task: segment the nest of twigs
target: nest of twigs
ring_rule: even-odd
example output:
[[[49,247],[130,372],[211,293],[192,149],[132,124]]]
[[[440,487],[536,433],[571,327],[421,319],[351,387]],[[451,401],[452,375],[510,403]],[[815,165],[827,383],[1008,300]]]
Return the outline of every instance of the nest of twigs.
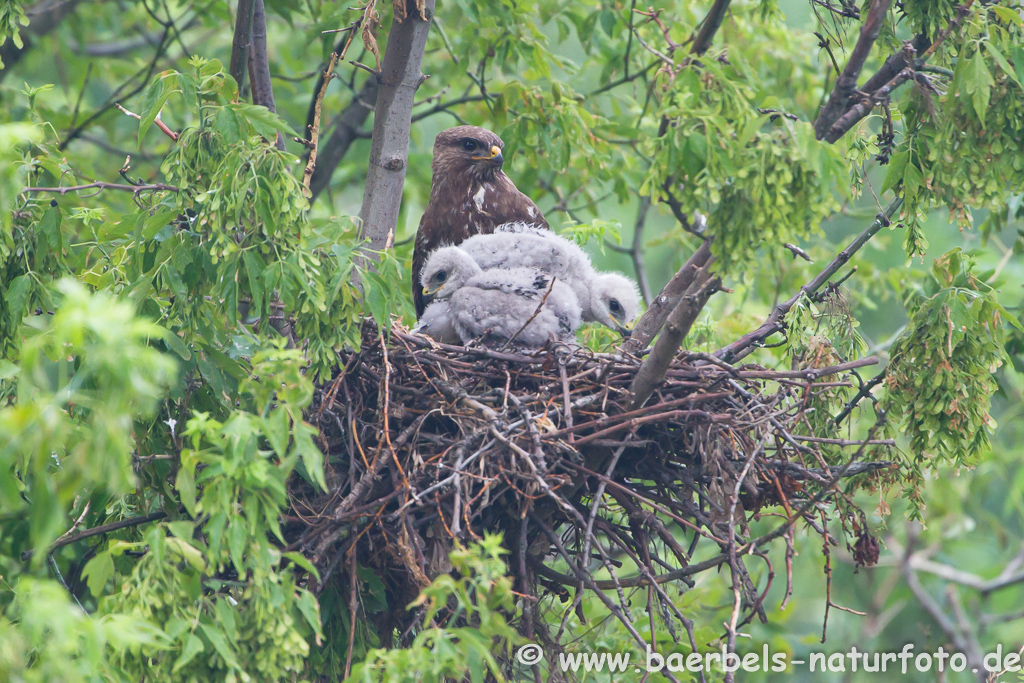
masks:
[[[664,589],[669,582],[691,585],[697,573],[728,566],[737,598],[733,622],[765,615],[760,604],[768,588],[756,586],[744,563],[755,556],[767,562],[766,545],[778,537],[791,545],[794,524],[802,520],[832,545],[839,543],[827,525],[837,519],[858,562],[871,564],[878,554],[861,513],[844,493],[853,477],[891,466],[865,458],[882,442],[847,442],[807,434],[806,407],[815,394],[848,381],[844,374],[864,362],[780,373],[753,365],[729,366],[705,354],[679,353],[656,392],[641,406],[632,405],[630,386],[642,361],[639,357],[552,346],[531,353],[441,345],[395,327],[387,340],[368,322],[360,351],[340,351],[337,377],[319,387],[311,413],[330,459],[327,494],[295,483],[287,531],[292,549],[300,550],[321,572],[320,588],[360,564],[383,579],[391,605],[408,605],[425,584],[450,568],[447,557],[456,539],[467,543],[489,532],[502,531],[516,590],[523,594],[521,628],[543,642],[547,635],[537,611],[547,593],[578,601],[583,589],[592,589],[625,624],[632,620],[627,594],[638,588],[658,603],[655,609],[673,633],[692,630]],[[415,616],[394,609],[377,633],[408,633]],[[755,539],[747,525],[752,516],[775,513],[780,521],[773,531]],[[822,445],[846,454],[840,465],[830,465]]]

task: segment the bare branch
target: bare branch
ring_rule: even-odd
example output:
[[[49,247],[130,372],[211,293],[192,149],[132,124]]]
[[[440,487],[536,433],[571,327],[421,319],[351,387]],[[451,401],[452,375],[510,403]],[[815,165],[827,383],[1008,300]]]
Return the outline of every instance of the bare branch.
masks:
[[[360,91],[354,94],[351,102],[335,119],[333,131],[324,144],[318,147],[318,160],[310,182],[311,202],[328,187],[333,173],[350,148],[353,142],[362,136],[364,124],[375,104],[379,87],[378,79],[372,77],[367,79]]]
[[[71,535],[66,534],[52,544],[47,551],[48,555],[62,547],[90,537],[114,531],[155,521],[166,517],[167,513],[161,510],[146,515],[124,519],[96,527]],[[34,554],[33,549],[21,553],[21,560],[29,560]]]
[[[630,389],[633,394],[631,407],[635,409],[641,406],[661,383],[679,348],[703,307],[712,294],[719,290],[721,283],[717,276],[712,277],[706,266],[695,277],[692,283],[669,315],[662,331],[650,355],[645,359],[631,385]]]
[[[723,21],[731,0],[716,0],[714,4],[702,23],[699,31],[691,47],[690,53],[695,56],[703,55],[710,47],[715,34],[720,27]]]
[[[135,194],[146,191],[168,191],[176,193],[182,191],[178,187],[162,183],[133,185],[109,183],[97,181],[92,183],[74,186],[60,187],[28,187],[23,189],[22,193],[57,193],[63,195],[72,192],[89,189],[129,191]]]
[[[858,78],[869,55],[877,39],[892,0],[872,0],[866,19],[861,28],[860,36],[851,54],[846,66],[838,77],[834,88],[825,107],[823,108],[814,124],[816,138],[822,139],[833,122],[846,110],[848,103],[856,88]]]
[[[903,198],[896,198],[887,206],[885,210],[877,215],[875,221],[843,250],[810,282],[801,288],[799,292],[785,302],[778,304],[763,324],[756,330],[715,352],[716,357],[731,363],[744,357],[755,350],[759,344],[773,334],[784,329],[784,319],[787,312],[804,296],[810,296],[817,292],[844,264],[880,230],[891,223],[891,219],[903,204]]]
[[[158,63],[170,41],[171,27],[166,26],[157,45],[153,56],[149,63],[134,74],[131,78],[116,89],[107,99],[104,105],[92,114],[82,123],[69,129],[58,147],[61,152],[65,149],[93,123],[100,118],[108,111],[116,106],[117,102],[130,99],[145,88],[156,69]],[[137,84],[129,90],[130,84],[141,78]]]
[[[340,56],[338,52],[332,52],[328,65],[324,72],[320,87],[315,100],[312,124],[309,128],[309,154],[303,177],[303,185],[308,191],[317,163],[317,159],[322,101],[331,80],[335,68]]]
[[[650,304],[649,308],[637,322],[630,338],[623,345],[623,350],[629,353],[637,353],[649,345],[663,325],[697,275],[700,270],[714,261],[710,249],[711,240],[708,240],[699,248],[665,286],[659,294]]]
[[[178,141],[179,134],[173,131],[160,119],[160,113],[158,113],[153,122],[162,132],[174,141]],[[142,117],[138,114],[127,109],[118,103],[114,103],[116,108],[126,115],[141,121]]]
[[[945,614],[938,603],[922,586],[912,565],[913,549],[916,539],[917,533],[916,529],[909,532],[908,542],[901,567],[905,580],[919,602],[938,624],[943,631],[952,641],[957,650],[965,654],[968,660],[968,664],[973,670],[978,681],[983,682],[987,679],[980,647],[976,639],[968,630],[959,628],[950,617]]]
[[[895,89],[904,83],[914,78],[915,70],[920,68],[948,36],[960,26],[968,14],[974,0],[968,0],[958,8],[957,14],[922,55],[911,63],[910,57],[904,56],[906,66],[900,70],[889,80],[873,91],[868,91],[868,96],[853,106],[836,120],[821,138],[832,144],[837,141],[873,110],[876,105],[886,101]]]
[[[632,244],[629,251],[644,303],[649,304],[651,300],[651,292],[643,257],[643,235],[647,217],[652,202],[649,196],[640,197],[640,203],[635,224]]]

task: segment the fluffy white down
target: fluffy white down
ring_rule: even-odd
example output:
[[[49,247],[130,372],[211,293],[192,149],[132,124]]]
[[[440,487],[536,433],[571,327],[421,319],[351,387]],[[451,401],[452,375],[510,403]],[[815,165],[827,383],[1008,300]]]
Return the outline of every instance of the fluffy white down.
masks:
[[[541,313],[516,338],[516,343],[531,346],[543,345],[550,336],[564,341],[571,338],[581,321],[597,322],[626,334],[639,313],[640,297],[634,281],[618,273],[595,271],[586,253],[574,243],[532,223],[516,222],[499,226],[493,234],[472,236],[457,247],[440,247],[428,257],[421,274],[421,285],[433,303],[445,302],[445,307],[435,307],[428,320],[416,329],[440,341],[460,339],[464,342],[482,336],[507,339],[533,315],[553,276],[556,283]],[[458,306],[454,302],[455,296],[468,287],[472,288],[460,297]]]
[[[589,283],[594,275],[594,270],[587,255],[578,245],[550,231],[530,223],[514,222],[498,226],[493,234],[474,235],[460,244],[459,248],[469,254],[483,270],[503,268],[524,267],[534,268],[555,277],[572,288],[582,306],[586,308],[589,303]]]
[[[412,332],[428,336],[440,343],[451,344],[460,344],[462,340],[453,325],[450,310],[450,302],[445,300],[434,302],[427,306]]]
[[[639,315],[640,299],[635,282],[619,273],[595,271],[588,256],[577,244],[550,231],[528,222],[512,222],[497,227],[493,234],[472,236],[458,247],[465,252],[484,270],[518,267],[530,267],[555,277],[572,288],[580,305],[582,320],[596,322],[622,331]]]
[[[572,289],[555,278],[553,286],[550,277],[534,268],[517,267],[513,268],[488,270],[473,277],[454,293],[450,302],[449,312],[454,329],[464,343],[480,338],[486,343],[503,343],[514,337],[512,344],[523,347],[541,347],[551,339],[571,343],[581,322],[580,306]]]

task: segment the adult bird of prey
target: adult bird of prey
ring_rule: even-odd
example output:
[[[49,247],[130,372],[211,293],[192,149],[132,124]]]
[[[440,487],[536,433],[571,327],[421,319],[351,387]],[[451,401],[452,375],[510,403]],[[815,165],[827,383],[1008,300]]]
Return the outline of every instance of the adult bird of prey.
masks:
[[[421,277],[422,293],[431,299],[418,329],[441,341],[432,333],[446,334],[452,328],[463,343],[480,338],[485,343],[505,343],[510,341],[518,346],[539,347],[551,339],[570,343],[581,321],[579,305],[572,288],[535,268],[519,267],[484,270],[465,252],[457,247],[444,247],[432,253],[424,266]]]
[[[547,222],[533,201],[518,190],[502,169],[504,143],[497,135],[486,129],[473,126],[459,126],[442,131],[435,139],[433,150],[431,197],[417,230],[412,263],[412,284],[417,317],[423,314],[426,304],[422,294],[420,273],[428,255],[441,245],[457,245],[473,235],[491,233],[496,226],[513,221],[525,221],[547,229]]]

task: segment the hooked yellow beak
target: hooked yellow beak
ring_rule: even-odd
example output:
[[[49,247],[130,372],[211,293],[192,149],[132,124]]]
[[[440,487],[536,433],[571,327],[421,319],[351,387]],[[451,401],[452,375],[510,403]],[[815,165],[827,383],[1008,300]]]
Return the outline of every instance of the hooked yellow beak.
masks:
[[[619,332],[620,336],[624,338],[629,338],[635,325],[635,320],[624,324],[619,324],[614,318],[610,318],[611,326],[612,328]]]
[[[502,149],[496,145],[493,145],[490,149],[489,155],[485,156],[475,157],[471,157],[475,160],[496,160],[500,164],[503,162]]]
[[[435,294],[445,287],[444,283],[436,288],[432,290],[427,287],[423,287],[423,294],[426,296],[431,296]]]

